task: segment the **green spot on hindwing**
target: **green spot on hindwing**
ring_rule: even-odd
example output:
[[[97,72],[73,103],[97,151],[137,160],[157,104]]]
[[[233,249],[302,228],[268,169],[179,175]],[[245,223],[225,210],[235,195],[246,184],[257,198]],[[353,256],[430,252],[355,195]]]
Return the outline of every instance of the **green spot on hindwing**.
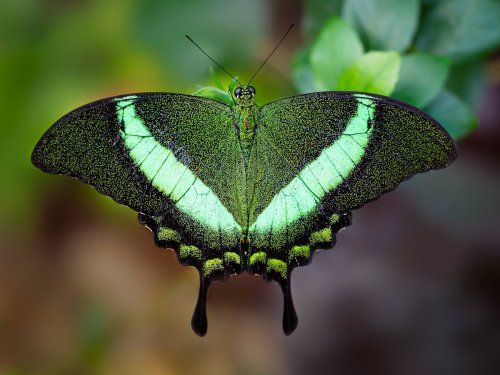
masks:
[[[278,259],[272,258],[268,260],[267,265],[267,274],[272,274],[270,275],[277,274],[282,279],[287,279],[287,269],[288,271],[287,264],[283,261]]]
[[[330,222],[333,226],[334,225],[338,223],[342,216],[336,213],[335,213],[331,216],[330,221]]]
[[[293,246],[289,253],[289,263],[292,264],[297,263],[299,266],[308,262],[311,255],[310,246],[308,245],[295,245],[297,246]]]
[[[250,256],[250,265],[253,266],[259,264],[259,263],[264,264],[266,263],[267,257],[266,253],[264,252],[256,252]]]
[[[241,272],[242,270],[241,259],[240,255],[235,252],[224,252],[224,264],[226,271],[226,273],[231,274],[237,274]]]
[[[170,228],[166,227],[160,227],[157,234],[159,242],[160,241],[166,241],[167,243],[171,242],[175,243],[179,243],[181,242],[181,238],[180,234],[176,231]]]
[[[330,247],[333,241],[331,228],[328,227],[318,231],[312,233],[309,240],[310,246],[314,247],[317,246],[321,247],[325,246],[326,247]]]
[[[201,250],[197,247],[193,245],[188,245],[182,244],[179,250],[179,254],[180,258],[186,260],[190,259],[194,259],[198,261],[201,261],[202,257]]]
[[[222,259],[218,258],[214,258],[206,261],[205,262],[203,266],[203,273],[206,278],[209,278],[224,271],[224,267]]]
[[[235,264],[240,265],[241,259],[240,261],[240,257],[237,253],[233,252],[225,252],[224,255],[224,260],[226,264],[230,264],[231,263]]]

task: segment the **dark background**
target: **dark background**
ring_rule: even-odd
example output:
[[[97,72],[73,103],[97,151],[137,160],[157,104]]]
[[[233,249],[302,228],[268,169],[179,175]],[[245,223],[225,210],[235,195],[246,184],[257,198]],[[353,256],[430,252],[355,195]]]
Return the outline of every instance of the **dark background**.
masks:
[[[247,80],[292,21],[298,25],[255,80],[259,104],[295,93],[289,65],[295,50],[309,41],[303,29],[308,7],[297,1],[132,1],[63,0],[8,1],[0,4],[0,158],[2,167],[0,189],[0,374],[304,374],[499,374],[500,366],[500,55],[493,51],[484,56],[481,99],[474,109],[480,120],[477,130],[459,142],[460,156],[450,168],[415,177],[391,193],[353,213],[354,225],[339,234],[336,248],[317,253],[311,265],[295,270],[292,287],[300,324],[294,334],[286,338],[281,331],[282,298],[277,283],[266,284],[257,276],[243,275],[212,286],[208,302],[209,332],[203,339],[191,332],[190,319],[197,297],[198,279],[195,269],[179,266],[173,251],[156,249],[150,232],[136,222],[136,213],[96,193],[93,189],[69,178],[45,175],[32,166],[28,157],[38,138],[58,118],[75,107],[106,96],[139,91],[166,91],[190,93],[208,82],[210,62],[183,37],[187,32],[228,70]]]

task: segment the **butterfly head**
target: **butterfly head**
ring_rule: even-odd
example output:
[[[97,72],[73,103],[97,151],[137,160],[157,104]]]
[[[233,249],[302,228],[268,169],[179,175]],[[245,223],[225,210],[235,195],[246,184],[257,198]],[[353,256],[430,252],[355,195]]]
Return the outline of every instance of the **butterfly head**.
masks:
[[[248,102],[246,103],[252,102],[256,92],[255,88],[252,86],[241,86],[234,89],[234,96],[242,103]]]

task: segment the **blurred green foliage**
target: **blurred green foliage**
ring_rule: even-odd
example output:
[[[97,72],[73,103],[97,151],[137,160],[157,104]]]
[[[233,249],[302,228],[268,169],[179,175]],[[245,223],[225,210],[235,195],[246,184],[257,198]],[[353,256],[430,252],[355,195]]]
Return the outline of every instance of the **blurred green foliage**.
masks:
[[[370,51],[365,54],[350,66],[344,70],[337,83],[337,90],[346,91],[352,90],[352,87],[356,87],[356,91],[379,93],[384,95],[388,95],[392,92],[397,81],[400,64],[400,56],[395,52]]]
[[[225,85],[221,81],[213,69],[210,69],[210,74],[214,86],[205,86],[201,87],[192,94],[194,95],[212,99],[227,104],[225,105],[234,106],[233,96],[232,94],[237,84],[236,80],[232,79],[227,89]]]
[[[408,1],[390,0],[336,0],[332,1],[308,0],[306,4],[306,30],[311,38],[311,43],[296,54],[293,66],[293,75],[296,87],[301,92],[324,90],[366,91],[392,96],[415,106],[430,114],[443,124],[455,139],[461,139],[476,127],[477,120],[472,109],[476,107],[479,101],[485,56],[500,45],[500,29],[497,24],[500,17],[500,2],[493,0],[478,0],[473,2],[466,0],[412,0]]]

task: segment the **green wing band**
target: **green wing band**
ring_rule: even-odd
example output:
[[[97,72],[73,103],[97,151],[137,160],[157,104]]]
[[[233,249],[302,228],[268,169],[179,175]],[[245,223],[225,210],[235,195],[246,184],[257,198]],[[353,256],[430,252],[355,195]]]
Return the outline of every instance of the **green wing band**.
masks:
[[[243,198],[234,191],[242,188],[233,182],[241,179],[243,172],[241,157],[234,132],[233,121],[230,107],[212,100],[180,94],[162,93],[145,93],[103,99],[70,112],[50,128],[38,143],[32,155],[33,163],[46,172],[63,174],[76,177],[93,186],[100,192],[148,216],[157,218],[157,229],[170,228],[180,235],[183,244],[197,246],[203,251],[220,249],[219,253],[210,255],[222,256],[224,249],[237,249],[242,233],[240,221],[246,208],[241,203]],[[218,163],[225,163],[231,177],[224,178],[225,169],[219,167]]]
[[[235,231],[240,232],[241,228],[210,188],[203,183],[187,166],[178,161],[173,152],[159,143],[148,129],[141,118],[136,114],[134,102],[138,97],[131,96],[118,100],[116,104],[118,120],[124,126],[120,133],[132,158],[153,186],[161,191],[175,203],[176,208],[196,221],[214,231],[222,231],[231,233]]]
[[[343,132],[333,144],[324,149],[316,159],[306,165],[293,180],[276,194],[269,204],[257,218],[250,228],[250,232],[281,231],[288,225],[292,224],[315,210],[323,197],[342,183],[356,167],[365,153],[372,130],[370,124],[374,119],[375,103],[367,98],[360,98],[356,113],[351,119]]]
[[[254,143],[256,151],[249,163],[249,174],[256,181],[251,189],[255,196],[250,206],[254,213],[254,219],[250,226],[251,252],[269,251],[273,257],[283,260],[289,258],[294,246],[329,247],[335,242],[335,233],[343,226],[349,223],[349,219],[342,219],[343,225],[332,224],[330,219],[336,217],[348,217],[349,212],[377,198],[382,194],[395,188],[399,183],[417,173],[445,167],[456,158],[456,147],[452,139],[436,121],[417,109],[387,97],[363,93],[343,92],[320,92],[282,99],[263,106],[260,111],[257,131]],[[316,241],[316,233],[332,233],[328,240]],[[258,179],[261,170],[269,171]]]

